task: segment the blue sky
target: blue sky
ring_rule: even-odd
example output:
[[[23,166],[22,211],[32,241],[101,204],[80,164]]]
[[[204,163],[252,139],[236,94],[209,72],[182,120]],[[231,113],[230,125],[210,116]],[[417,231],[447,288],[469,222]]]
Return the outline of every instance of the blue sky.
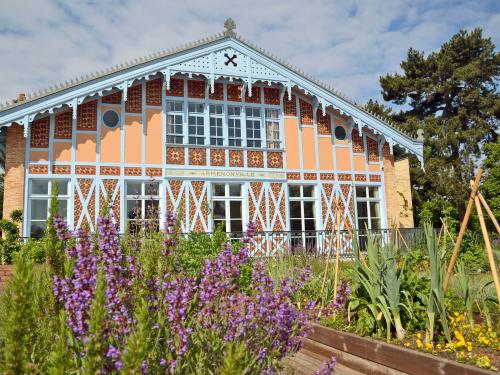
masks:
[[[497,48],[500,44],[500,1],[491,0],[455,1],[384,0],[380,1],[294,0],[280,1],[258,0],[246,1],[224,0],[206,1],[138,0],[76,1],[54,0],[11,1],[0,0],[0,101],[11,99],[22,93],[31,92],[150,53],[184,44],[223,31],[223,21],[230,16],[237,22],[237,33],[286,60],[359,102],[364,103],[370,98],[380,99],[379,75],[400,71],[399,65],[410,46],[427,53],[436,49],[460,29],[483,28],[485,36],[491,37]]]

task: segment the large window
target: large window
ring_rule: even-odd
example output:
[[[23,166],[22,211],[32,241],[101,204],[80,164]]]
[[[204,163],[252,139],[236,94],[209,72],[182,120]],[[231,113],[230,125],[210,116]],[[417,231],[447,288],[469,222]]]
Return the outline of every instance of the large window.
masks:
[[[189,113],[188,118],[188,127],[189,137],[188,135],[189,144],[199,145],[203,145],[205,143],[204,136],[204,107],[203,103],[189,103],[188,106]]]
[[[219,105],[211,104],[210,107],[210,145],[215,146],[223,146],[223,118],[224,110],[223,105]]]
[[[184,116],[183,109],[183,102],[177,101],[168,101],[167,104],[167,143],[176,144],[183,144],[183,120]]]
[[[34,180],[30,180],[29,189],[30,198],[29,201],[29,235],[32,237],[42,237],[46,228],[46,222],[49,215],[50,202],[51,198],[51,193],[55,183],[57,183],[58,189],[58,199],[59,215],[67,220],[69,196],[69,181],[65,180],[60,180],[56,182],[49,180]]]
[[[241,107],[237,106],[228,106],[228,145],[231,146],[238,146],[238,147],[242,145],[241,140],[242,135],[241,132]]]
[[[250,107],[246,107],[246,127],[247,143],[247,147],[251,147],[260,148],[262,140],[261,139],[261,121],[260,108]]]
[[[380,203],[379,188],[375,186],[358,186],[356,189],[357,217],[358,229],[363,230],[367,229],[372,230],[376,230],[381,228]]]
[[[220,226],[226,232],[243,232],[242,201],[242,184],[224,184],[214,183],[212,186],[212,199],[213,205],[212,212],[214,229]]]
[[[279,111],[276,109],[266,109],[265,113],[266,115],[266,123],[267,145],[268,148],[280,148],[281,142],[280,143]]]
[[[126,199],[128,226],[130,232],[136,232],[142,229],[149,229],[156,230],[159,226],[159,199],[159,182],[155,181],[142,182],[140,181],[126,181]]]
[[[289,185],[289,201],[290,223],[290,227],[292,234],[292,247],[301,247],[306,249],[315,246],[316,215],[315,204],[315,187],[311,185]]]

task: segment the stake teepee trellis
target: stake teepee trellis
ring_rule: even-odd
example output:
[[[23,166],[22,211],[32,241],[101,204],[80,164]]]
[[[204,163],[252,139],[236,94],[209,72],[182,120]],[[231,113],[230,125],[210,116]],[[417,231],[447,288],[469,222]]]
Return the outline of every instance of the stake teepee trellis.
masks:
[[[483,236],[484,241],[496,291],[498,301],[500,305],[500,284],[490,239],[486,226],[484,216],[483,217],[482,205],[484,207],[499,234],[500,234],[500,227],[492,211],[483,196],[479,191],[480,180],[482,175],[482,169],[479,169],[474,181],[470,181],[471,187],[471,191],[465,215],[460,228],[459,232],[448,267],[444,283],[444,290],[447,289],[452,272],[458,256],[464,234],[466,230],[473,207],[475,205]]]

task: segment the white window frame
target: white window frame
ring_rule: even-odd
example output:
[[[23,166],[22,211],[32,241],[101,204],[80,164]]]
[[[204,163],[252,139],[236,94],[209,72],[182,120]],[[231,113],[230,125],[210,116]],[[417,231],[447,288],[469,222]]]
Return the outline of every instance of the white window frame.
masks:
[[[365,227],[361,228],[359,226],[359,220],[367,220],[367,229],[370,230],[377,230],[381,229],[382,225],[382,213],[381,204],[382,206],[381,190],[380,186],[374,185],[356,185],[356,222],[358,231],[363,231],[366,229]],[[366,204],[367,216],[359,216],[358,204]],[[372,216],[371,208],[371,204],[375,204],[378,203],[378,216]],[[365,197],[358,196],[358,189],[365,189]],[[376,189],[376,197],[370,197],[370,189]],[[379,226],[378,228],[373,228],[372,220],[378,220]]]
[[[274,149],[281,149],[281,142],[280,119],[280,113],[279,109],[271,108],[265,108],[265,116],[266,132],[266,136],[267,148]],[[276,117],[270,115],[271,113],[276,114]]]
[[[224,105],[220,103],[220,104],[211,103],[209,106],[209,130],[210,146],[224,146]],[[221,108],[221,113],[212,113],[212,108]],[[215,126],[212,126],[212,119],[215,122]],[[220,131],[221,135],[216,135]],[[212,133],[215,129],[215,135]]]
[[[29,179],[28,219],[28,230],[29,236],[32,236],[32,223],[42,223],[46,230],[45,224],[50,215],[50,203],[52,196],[52,186],[54,181],[57,183],[60,191],[63,183],[66,183],[66,194],[58,194],[58,202],[65,201],[66,203],[66,214],[61,215],[61,206],[59,206],[59,214],[64,217],[68,223],[70,222],[69,217],[70,211],[71,213],[70,207],[71,181],[67,179],[54,180],[50,179]],[[47,208],[46,217],[41,219],[32,219],[32,201],[45,201],[47,204]],[[47,184],[47,193],[33,193],[33,181],[44,182]]]
[[[245,123],[246,144],[247,148],[262,148],[263,143],[262,124],[262,112],[265,108],[261,105],[257,106],[246,106],[245,111],[246,118]],[[255,110],[259,110],[258,115],[254,115],[254,113],[249,114]],[[256,135],[257,131],[260,135],[258,138]]]
[[[187,105],[188,107],[188,116],[187,121],[188,131],[187,136],[189,145],[205,145],[205,106],[203,102],[189,101]],[[201,106],[201,112],[191,111],[191,106]],[[196,123],[191,123],[192,119],[196,121]],[[192,134],[192,129],[194,131]],[[201,121],[201,123],[198,122]]]
[[[224,219],[225,223],[226,233],[232,233],[234,232],[231,227],[231,220],[241,220],[242,232],[244,229],[244,204],[243,206],[244,198],[244,183],[226,183],[214,182],[211,184],[212,210],[212,229],[215,230],[216,226],[214,215],[214,203],[218,201],[220,202],[224,202],[225,208],[225,217]],[[235,202],[233,201],[239,202],[241,206],[241,218],[231,218],[230,207],[230,202]],[[230,194],[230,185],[240,185],[240,196],[235,196]],[[224,185],[224,196],[216,196],[214,193],[215,189],[215,185]],[[216,221],[222,221],[221,219]]]
[[[167,144],[184,144],[184,108],[184,101],[180,100],[172,100],[168,99],[166,104],[167,112],[166,118],[167,138]],[[176,118],[180,115],[181,123],[174,123],[172,128],[171,118]],[[170,111],[170,106],[173,102],[174,105],[180,105],[181,109],[179,110],[175,109]],[[177,127],[180,127],[181,133],[177,132]]]
[[[161,185],[160,181],[155,180],[151,181],[137,180],[129,179],[131,180],[125,180],[125,221],[127,225],[131,222],[139,222],[139,225],[148,221],[158,221],[158,226],[159,224],[161,205],[161,200],[160,191]],[[139,218],[133,219],[129,218],[129,213],[128,202],[133,201],[139,202],[140,206],[141,214]],[[146,217],[146,205],[148,201],[157,201],[158,217],[154,218],[150,218]],[[129,183],[140,184],[141,186],[141,190],[140,194],[129,194]],[[148,185],[155,184],[158,190],[157,190],[156,194],[151,194],[147,192]]]
[[[242,119],[242,114],[243,108],[241,104],[239,105],[227,105],[228,110],[228,114],[227,119],[228,117],[227,126],[228,128],[227,132],[228,146],[233,147],[242,147],[243,128],[242,125],[243,120]],[[241,110],[239,115],[230,114],[230,109],[237,107]],[[234,124],[232,127],[234,128],[234,133],[232,138],[230,134],[231,127],[230,122],[234,120]],[[239,121],[239,129],[240,135],[239,138],[236,134],[237,127],[235,125]]]
[[[318,215],[316,202],[318,198],[317,197],[317,189],[316,185],[312,184],[288,184],[288,190],[290,225],[290,230],[294,238],[299,238],[302,240],[302,244],[306,244],[311,239],[316,237],[316,233],[318,226]],[[300,219],[301,223],[300,238],[293,234],[299,231],[292,229],[292,220],[296,220],[300,218],[292,217],[292,211],[290,208],[290,202],[299,202],[300,204],[301,215]],[[313,213],[314,217],[310,218],[306,218],[304,212],[305,212],[304,205],[305,202],[309,202],[312,203]],[[308,220],[314,220],[314,230],[306,230],[305,221]],[[299,187],[299,196],[295,197],[290,194],[290,187]],[[312,196],[304,196],[304,187],[312,187]],[[308,234],[307,232],[313,232]]]

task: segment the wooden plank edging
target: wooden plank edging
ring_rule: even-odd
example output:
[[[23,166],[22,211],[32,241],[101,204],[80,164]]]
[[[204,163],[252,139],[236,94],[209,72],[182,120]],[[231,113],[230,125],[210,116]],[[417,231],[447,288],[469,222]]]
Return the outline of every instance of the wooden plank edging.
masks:
[[[426,374],[431,375],[445,375],[449,374],[458,375],[491,375],[496,374],[495,372],[460,363],[437,356],[409,349],[396,345],[365,337],[363,337],[350,333],[335,330],[319,325],[315,325],[313,334],[308,338],[311,340],[368,360],[399,371],[414,375]]]

